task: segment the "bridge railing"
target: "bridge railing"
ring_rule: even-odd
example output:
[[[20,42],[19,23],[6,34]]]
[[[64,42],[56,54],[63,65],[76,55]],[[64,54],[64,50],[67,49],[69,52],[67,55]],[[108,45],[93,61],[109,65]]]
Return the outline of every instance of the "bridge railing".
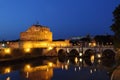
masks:
[[[56,48],[114,48],[114,46],[112,45],[104,45],[106,46],[102,45],[104,46],[93,46],[95,47],[91,46],[64,46],[66,47],[60,46]]]

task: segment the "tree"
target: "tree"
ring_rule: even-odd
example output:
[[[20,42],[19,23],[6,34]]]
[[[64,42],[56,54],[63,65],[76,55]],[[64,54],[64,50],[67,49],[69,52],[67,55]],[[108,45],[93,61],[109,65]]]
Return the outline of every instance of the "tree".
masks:
[[[111,29],[114,33],[114,44],[115,48],[120,48],[120,5],[118,5],[118,8],[117,6],[113,12],[113,15],[114,19],[113,20],[113,24],[111,25]]]
[[[113,43],[113,36],[111,35],[97,35],[94,37],[94,41],[95,39],[96,43],[99,43],[99,45],[112,45]]]

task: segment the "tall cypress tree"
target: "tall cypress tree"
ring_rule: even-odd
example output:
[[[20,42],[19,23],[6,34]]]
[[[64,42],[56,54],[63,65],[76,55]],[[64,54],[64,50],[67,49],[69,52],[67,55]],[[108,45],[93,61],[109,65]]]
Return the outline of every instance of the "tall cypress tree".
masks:
[[[114,44],[115,48],[120,48],[120,5],[118,5],[118,8],[117,6],[113,12],[113,15],[114,19],[113,20],[113,24],[111,25],[111,29],[114,33]]]

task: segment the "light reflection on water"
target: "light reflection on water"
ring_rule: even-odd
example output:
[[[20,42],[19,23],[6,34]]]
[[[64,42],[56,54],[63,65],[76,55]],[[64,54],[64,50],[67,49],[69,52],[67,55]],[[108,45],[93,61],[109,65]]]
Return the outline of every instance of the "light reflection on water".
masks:
[[[53,58],[50,57],[46,59],[40,59],[32,60],[29,62],[18,64],[20,63],[5,65],[1,65],[0,68],[0,80],[110,80],[110,77],[109,72],[115,67],[115,63],[114,60],[100,59],[94,60],[94,62],[89,59],[84,59],[75,57],[67,58],[59,58],[55,57]]]

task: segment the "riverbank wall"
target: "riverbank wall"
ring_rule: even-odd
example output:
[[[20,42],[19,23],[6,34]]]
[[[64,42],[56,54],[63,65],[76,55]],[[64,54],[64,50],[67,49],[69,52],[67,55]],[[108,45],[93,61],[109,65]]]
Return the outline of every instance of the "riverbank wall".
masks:
[[[12,60],[25,59],[33,58],[37,57],[52,56],[57,56],[56,49],[41,48],[3,48],[5,49],[0,49],[0,61],[8,61]]]

